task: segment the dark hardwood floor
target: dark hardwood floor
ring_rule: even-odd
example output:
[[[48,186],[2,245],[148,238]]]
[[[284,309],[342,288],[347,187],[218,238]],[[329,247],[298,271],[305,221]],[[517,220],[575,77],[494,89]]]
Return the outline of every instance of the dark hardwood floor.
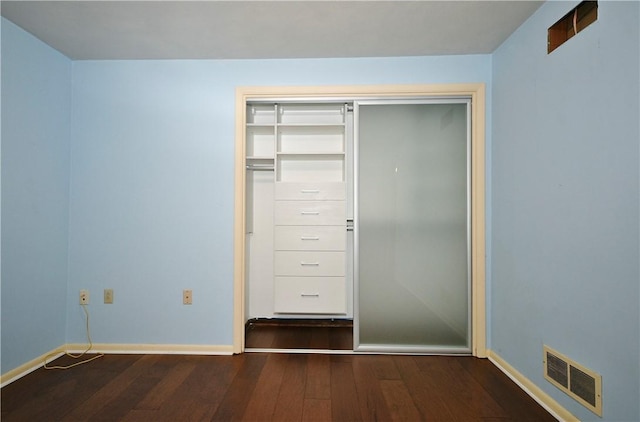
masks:
[[[539,422],[555,420],[487,360],[467,357],[381,355],[351,355],[264,353],[246,353],[232,356],[128,355],[107,355],[90,363],[64,371],[39,369],[1,389],[1,417],[3,422],[18,421],[351,421],[497,421]]]

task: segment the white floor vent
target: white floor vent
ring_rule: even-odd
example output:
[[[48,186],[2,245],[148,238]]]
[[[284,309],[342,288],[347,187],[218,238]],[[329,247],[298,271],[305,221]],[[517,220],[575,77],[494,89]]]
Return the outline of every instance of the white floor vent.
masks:
[[[602,416],[602,383],[601,376],[595,372],[586,368],[556,351],[544,345],[544,377],[550,382],[583,405],[599,416]]]

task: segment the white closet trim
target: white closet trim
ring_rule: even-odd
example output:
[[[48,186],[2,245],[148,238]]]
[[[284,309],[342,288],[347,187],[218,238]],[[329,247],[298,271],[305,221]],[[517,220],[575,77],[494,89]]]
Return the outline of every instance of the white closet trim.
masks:
[[[280,98],[307,100],[338,99],[350,100],[372,98],[419,98],[430,97],[447,98],[465,96],[471,97],[472,105],[472,125],[471,129],[472,145],[472,187],[471,228],[472,232],[471,253],[472,291],[472,354],[477,357],[486,357],[485,227],[485,85],[480,83],[466,84],[406,85],[330,86],[306,87],[237,87],[236,92],[235,203],[234,240],[234,304],[233,327],[233,352],[241,354],[244,350],[245,280],[245,227],[246,145],[245,141],[246,105],[247,101]]]

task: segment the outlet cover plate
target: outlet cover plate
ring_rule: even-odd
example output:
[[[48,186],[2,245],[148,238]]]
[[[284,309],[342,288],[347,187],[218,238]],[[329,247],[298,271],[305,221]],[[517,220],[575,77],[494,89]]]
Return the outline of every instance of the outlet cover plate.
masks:
[[[104,289],[104,304],[113,304],[114,297],[113,294],[113,289]]]
[[[89,304],[89,291],[85,289],[81,289],[79,295],[79,302],[81,305],[85,305]]]
[[[192,290],[188,289],[184,289],[186,290],[183,290],[183,304],[186,305],[191,305],[192,303]]]

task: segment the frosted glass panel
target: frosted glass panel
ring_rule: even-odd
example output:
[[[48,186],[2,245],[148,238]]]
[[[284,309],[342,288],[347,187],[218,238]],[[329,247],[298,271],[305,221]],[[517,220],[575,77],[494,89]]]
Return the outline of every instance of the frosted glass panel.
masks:
[[[467,103],[457,104],[380,104],[359,106],[357,234],[358,238],[358,294],[357,339],[361,348],[423,349],[427,351],[469,352],[468,199]]]

